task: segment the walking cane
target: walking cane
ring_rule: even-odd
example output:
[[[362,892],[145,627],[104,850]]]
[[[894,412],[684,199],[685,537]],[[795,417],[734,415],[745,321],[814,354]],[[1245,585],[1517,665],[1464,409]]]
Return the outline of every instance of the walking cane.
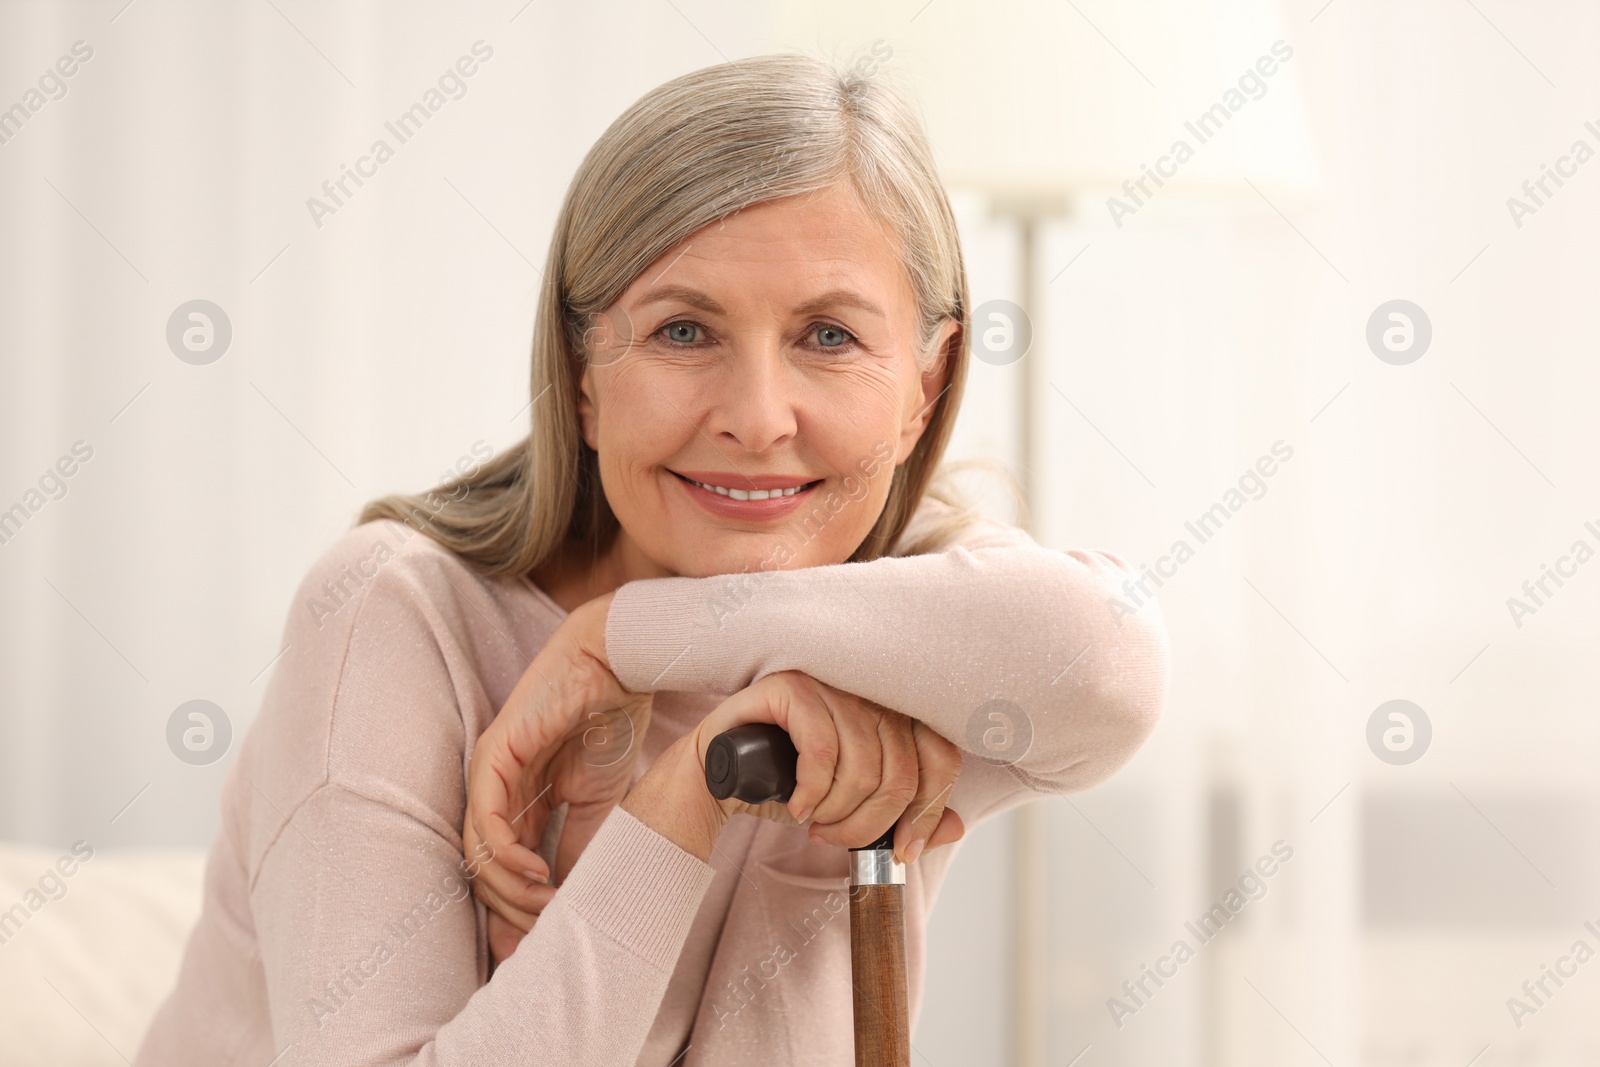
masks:
[[[904,866],[892,859],[893,827],[868,846],[850,849],[850,923],[855,1062],[858,1067],[910,1067],[904,912]],[[705,762],[706,784],[713,798],[735,798],[750,804],[789,800],[796,785],[797,751],[785,730],[773,724],[746,724],[720,734],[709,744]]]

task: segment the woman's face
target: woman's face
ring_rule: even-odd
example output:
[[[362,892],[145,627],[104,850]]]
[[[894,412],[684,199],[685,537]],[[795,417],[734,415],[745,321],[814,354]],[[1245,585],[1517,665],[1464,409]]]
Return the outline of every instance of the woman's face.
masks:
[[[614,552],[628,579],[667,573],[697,576],[844,562],[864,539],[884,507],[894,467],[908,459],[947,380],[943,358],[924,373],[916,349],[916,306],[908,278],[889,240],[861,206],[850,184],[842,183],[822,192],[763,203],[707,226],[658,258],[588,330],[590,357],[581,382],[580,415],[584,439],[598,454],[604,492],[623,529]],[[958,325],[947,321],[932,350],[941,354]]]

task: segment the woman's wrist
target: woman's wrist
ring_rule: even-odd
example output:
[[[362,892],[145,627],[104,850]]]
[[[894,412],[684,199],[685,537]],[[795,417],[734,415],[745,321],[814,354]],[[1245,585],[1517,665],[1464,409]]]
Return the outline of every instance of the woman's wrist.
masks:
[[[610,665],[606,649],[606,629],[610,607],[615,595],[613,591],[587,601],[570,612],[564,625],[572,628],[574,639],[582,651],[597,661],[609,671]]]
[[[645,824],[690,854],[708,863],[715,842],[729,816],[720,803],[711,797],[705,785],[703,766],[691,732],[667,748],[623,800],[621,806]]]

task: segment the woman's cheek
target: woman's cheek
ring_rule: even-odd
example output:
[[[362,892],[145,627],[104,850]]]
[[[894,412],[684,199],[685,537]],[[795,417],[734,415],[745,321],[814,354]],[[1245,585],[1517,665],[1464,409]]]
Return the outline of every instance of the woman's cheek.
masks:
[[[868,456],[858,461],[857,468],[863,477],[870,482],[876,479],[884,472],[886,467],[891,468],[890,472],[892,475],[892,466],[896,448],[888,440],[880,439],[874,443]],[[887,495],[887,482],[882,492]]]
[[[888,478],[870,479],[847,473],[835,483],[823,489],[810,507],[814,515],[826,515],[823,535],[814,542],[817,553],[806,565],[814,565],[841,562],[849,557],[870,531],[880,515],[887,494]],[[879,475],[888,473],[885,467]]]
[[[686,388],[680,375],[664,374],[633,359],[617,365],[604,376],[599,411],[603,440],[618,453],[619,465],[627,468],[649,466],[669,458],[679,446],[680,430],[692,418],[693,388]]]

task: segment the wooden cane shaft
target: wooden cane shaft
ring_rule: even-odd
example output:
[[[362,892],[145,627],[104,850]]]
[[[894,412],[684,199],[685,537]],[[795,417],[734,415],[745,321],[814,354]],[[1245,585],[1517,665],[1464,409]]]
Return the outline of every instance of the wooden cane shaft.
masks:
[[[855,1053],[856,1067],[910,1067],[904,908],[904,886],[900,884],[856,885],[850,889],[850,921]]]

